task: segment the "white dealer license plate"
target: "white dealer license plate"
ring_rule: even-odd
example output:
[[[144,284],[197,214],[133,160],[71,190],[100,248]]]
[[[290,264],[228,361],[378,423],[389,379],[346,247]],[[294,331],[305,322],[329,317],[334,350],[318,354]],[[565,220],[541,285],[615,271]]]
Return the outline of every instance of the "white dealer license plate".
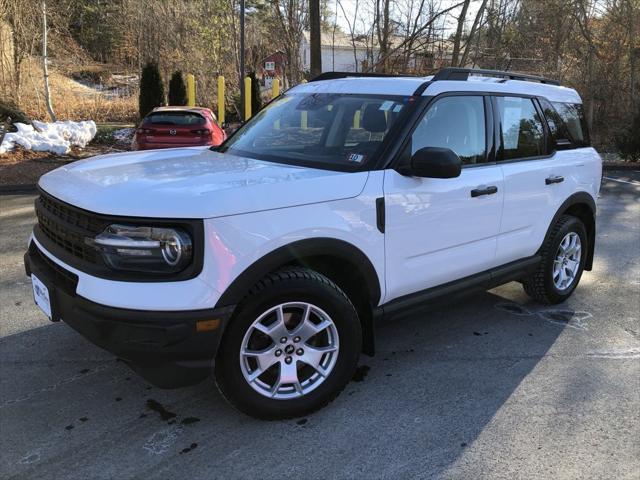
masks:
[[[33,291],[35,302],[46,315],[50,320],[52,316],[51,307],[51,302],[48,288],[33,274],[31,276],[32,281]]]

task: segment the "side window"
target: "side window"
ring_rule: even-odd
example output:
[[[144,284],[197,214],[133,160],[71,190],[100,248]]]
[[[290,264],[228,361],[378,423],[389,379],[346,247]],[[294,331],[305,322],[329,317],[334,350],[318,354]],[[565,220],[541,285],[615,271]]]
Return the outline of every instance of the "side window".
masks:
[[[518,159],[543,155],[546,153],[543,124],[531,99],[518,97],[496,97],[499,118],[501,126],[500,130],[501,142],[499,154],[499,160]]]
[[[430,107],[414,131],[411,140],[411,154],[424,147],[434,147],[449,148],[459,156],[464,164],[472,164],[484,162],[486,151],[486,133],[484,103],[482,96],[451,96],[437,100],[435,104]]]
[[[552,104],[559,117],[562,121],[568,133],[567,139],[568,139],[576,146],[580,147],[589,145],[589,140],[588,131],[582,105],[580,104],[563,103],[559,102],[553,102]]]
[[[550,102],[545,99],[540,99],[540,104],[547,122],[551,136],[554,141],[563,140],[571,140],[571,137],[563,120]]]

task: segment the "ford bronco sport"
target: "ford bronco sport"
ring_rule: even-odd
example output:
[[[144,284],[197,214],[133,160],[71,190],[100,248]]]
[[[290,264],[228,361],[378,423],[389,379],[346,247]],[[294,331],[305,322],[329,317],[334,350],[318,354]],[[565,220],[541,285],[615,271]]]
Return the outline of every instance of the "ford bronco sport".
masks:
[[[296,417],[317,409],[334,399],[353,375],[360,353],[374,354],[374,323],[380,318],[417,309],[436,298],[519,280],[533,300],[554,305],[570,297],[585,270],[591,270],[594,253],[596,200],[601,180],[601,158],[590,145],[579,94],[548,79],[506,72],[445,68],[430,78],[328,73],[280,95],[218,148],[198,147],[106,155],[65,166],[41,177],[36,205],[37,221],[25,256],[26,272],[32,279],[35,301],[53,321],[61,320],[102,348],[114,353],[154,384],[170,388],[200,381],[213,371],[219,389],[229,402],[248,415],[268,419]]]

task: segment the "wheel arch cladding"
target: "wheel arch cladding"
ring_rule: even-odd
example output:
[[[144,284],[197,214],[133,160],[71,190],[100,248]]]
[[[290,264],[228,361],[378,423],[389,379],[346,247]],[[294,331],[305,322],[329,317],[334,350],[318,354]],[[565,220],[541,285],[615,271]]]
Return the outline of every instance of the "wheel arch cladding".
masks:
[[[570,196],[559,208],[553,218],[548,228],[544,241],[545,243],[550,235],[555,224],[562,215],[570,215],[580,219],[585,226],[587,232],[588,244],[587,256],[585,260],[584,270],[592,271],[595,245],[596,229],[596,205],[595,201],[591,195],[585,192],[579,192]]]
[[[359,248],[345,241],[331,238],[313,238],[299,241],[280,247],[259,259],[242,272],[227,288],[218,301],[216,307],[237,305],[255,284],[270,273],[287,266],[298,266],[310,268],[328,277],[344,291],[356,308],[362,325],[363,337],[363,352],[370,355],[374,354],[373,308],[378,305],[381,295],[381,289],[378,275],[371,261]]]

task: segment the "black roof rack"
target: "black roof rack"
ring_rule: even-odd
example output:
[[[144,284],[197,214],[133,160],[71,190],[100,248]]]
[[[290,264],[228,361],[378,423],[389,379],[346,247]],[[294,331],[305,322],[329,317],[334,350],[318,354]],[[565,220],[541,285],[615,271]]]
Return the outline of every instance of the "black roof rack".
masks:
[[[533,81],[545,84],[556,85],[561,85],[558,81],[542,77],[514,72],[510,72],[494,70],[459,68],[450,67],[442,69],[435,74],[432,81],[447,80],[457,80],[466,81],[470,75],[478,75],[502,78],[506,80],[510,80]]]
[[[402,78],[403,77],[412,77],[419,78],[414,75],[402,74],[371,73],[352,72],[325,72],[309,80],[309,82],[338,79],[350,77],[367,77],[371,78],[382,77],[382,78],[389,77],[391,78],[396,77]]]

